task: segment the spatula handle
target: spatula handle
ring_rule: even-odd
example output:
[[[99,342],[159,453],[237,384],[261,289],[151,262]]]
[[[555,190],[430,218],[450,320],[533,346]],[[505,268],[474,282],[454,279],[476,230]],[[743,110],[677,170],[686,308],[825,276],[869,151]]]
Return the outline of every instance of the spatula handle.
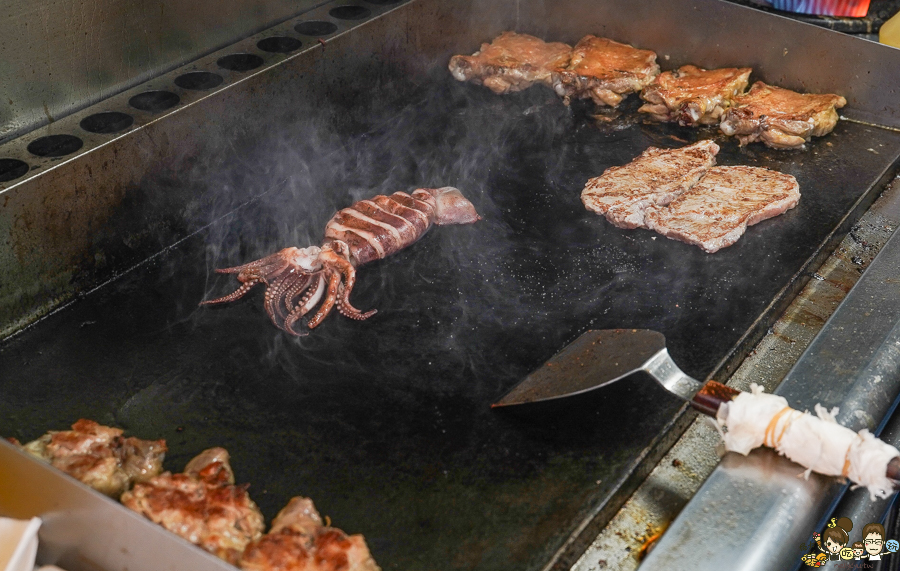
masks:
[[[715,417],[721,404],[729,402],[739,395],[741,391],[735,389],[714,381],[708,381],[701,389],[691,400],[691,404],[695,409],[704,414],[710,416]]]
[[[898,483],[900,483],[900,457],[891,460],[888,464],[886,473],[887,477],[893,480]],[[895,489],[897,489],[898,485],[895,485]]]

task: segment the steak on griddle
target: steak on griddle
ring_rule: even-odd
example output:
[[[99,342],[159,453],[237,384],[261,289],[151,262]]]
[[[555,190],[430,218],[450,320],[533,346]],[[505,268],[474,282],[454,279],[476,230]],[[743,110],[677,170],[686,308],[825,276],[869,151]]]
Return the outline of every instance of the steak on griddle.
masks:
[[[190,462],[183,473],[177,474],[165,472],[135,486],[120,498],[123,504],[172,532],[236,566],[248,543],[262,536],[264,529],[263,515],[247,493],[247,486],[236,486],[227,451],[221,448],[212,448],[203,452]]]
[[[348,535],[339,529],[326,525],[310,499],[298,496],[291,499],[287,506],[281,510],[272,523],[272,528],[266,535],[248,544],[238,565],[245,571],[380,571],[370,552],[362,535]]]
[[[691,65],[685,65],[678,69],[662,73],[643,89],[641,96],[647,103],[640,108],[639,112],[647,113],[656,120],[666,122],[676,122],[684,126],[717,124],[726,110],[731,106],[735,97],[743,93],[747,86],[751,68],[726,68],[707,70]]]
[[[572,98],[591,98],[596,105],[616,107],[629,93],[639,92],[659,74],[660,69],[653,51],[640,49],[605,38],[588,35],[579,41],[573,49],[568,65],[561,66],[552,77],[554,89],[568,104]]]
[[[552,86],[551,76],[555,69],[567,65],[571,52],[571,46],[561,43],[548,43],[533,36],[508,31],[503,33],[488,44],[482,44],[481,49],[471,56],[457,55],[452,57],[449,63],[449,68],[455,79],[483,85],[498,94],[520,91],[529,87],[537,82]]]
[[[804,94],[766,84],[762,82],[755,82],[747,94],[735,98],[734,104],[724,115],[720,124],[721,131],[727,135],[736,135],[742,146],[755,141],[761,141],[770,147],[781,149],[799,148],[813,136],[823,136],[833,130],[839,118],[836,109],[846,105],[846,98],[833,94]]]
[[[117,498],[136,482],[146,481],[160,473],[167,448],[164,440],[149,441],[131,437],[125,438],[121,429],[105,426],[89,419],[79,419],[68,431],[51,431],[22,447],[29,454],[47,462],[85,484],[113,498]]]
[[[701,180],[689,190],[664,207],[655,206],[648,208],[645,217],[647,227],[667,237],[698,246],[709,254],[735,243],[744,233],[747,227],[780,214],[796,206],[800,198],[799,185],[793,176],[762,168],[746,166],[712,167]]]
[[[645,226],[644,218],[646,209],[651,206],[664,206],[692,187],[715,163],[715,156],[719,150],[718,144],[705,140],[677,149],[663,149],[652,147],[628,164],[608,168],[601,176],[589,179],[582,192],[581,197],[586,209],[605,216],[614,226],[629,229]]]

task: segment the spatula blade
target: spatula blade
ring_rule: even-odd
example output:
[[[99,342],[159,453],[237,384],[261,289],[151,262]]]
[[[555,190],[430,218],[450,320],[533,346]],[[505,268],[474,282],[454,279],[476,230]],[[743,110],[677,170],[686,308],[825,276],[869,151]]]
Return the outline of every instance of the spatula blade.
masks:
[[[622,329],[612,330],[587,331],[555,355],[540,368],[532,373],[491,407],[501,407],[557,399],[590,391],[609,384],[640,370],[649,359],[665,348],[665,338],[661,333],[651,330]]]

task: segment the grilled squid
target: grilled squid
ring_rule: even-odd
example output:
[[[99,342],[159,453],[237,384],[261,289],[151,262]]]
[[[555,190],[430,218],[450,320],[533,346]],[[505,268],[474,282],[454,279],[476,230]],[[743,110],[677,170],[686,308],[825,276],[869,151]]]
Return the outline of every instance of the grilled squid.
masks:
[[[321,323],[335,307],[344,316],[357,320],[365,320],[377,311],[361,312],[348,301],[356,280],[356,267],[387,256],[409,246],[423,236],[432,225],[469,224],[481,219],[473,206],[456,187],[444,187],[436,189],[418,189],[411,193],[396,192],[390,196],[379,195],[367,200],[363,200],[337,212],[326,225],[324,245],[304,248],[289,247],[269,256],[237,267],[217,269],[218,273],[235,274],[241,285],[231,294],[215,299],[203,301],[200,305],[227,303],[241,298],[257,284],[262,283],[266,286],[264,301],[266,311],[275,325],[290,334],[299,335],[293,325],[317,308],[307,322],[308,329],[313,329]]]

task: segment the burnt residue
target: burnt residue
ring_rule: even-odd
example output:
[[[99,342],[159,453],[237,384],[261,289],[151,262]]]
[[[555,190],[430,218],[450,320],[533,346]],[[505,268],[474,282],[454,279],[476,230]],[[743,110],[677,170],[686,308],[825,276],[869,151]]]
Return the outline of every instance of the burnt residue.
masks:
[[[651,145],[679,146],[709,133],[637,120],[599,129],[584,105],[563,106],[551,91],[538,88],[501,98],[478,86],[459,84],[442,74],[413,94],[409,108],[358,107],[347,93],[352,119],[335,123],[299,113],[264,143],[234,135],[229,152],[192,171],[189,154],[140,180],[140,191],[113,189],[122,218],[108,214],[98,232],[111,240],[120,230],[127,238],[116,252],[128,256],[196,229],[201,220],[214,224],[0,346],[0,434],[25,441],[84,417],[120,426],[143,438],[166,438],[170,451],[166,467],[176,471],[206,446],[223,446],[231,451],[238,481],[251,483],[250,493],[270,519],[294,494],[307,495],[345,531],[364,534],[383,569],[539,569],[584,521],[623,501],[624,483],[648,471],[647,460],[668,444],[682,404],[645,376],[627,379],[577,400],[530,412],[499,413],[489,405],[586,329],[647,328],[664,332],[672,358],[691,376],[705,378],[791,283],[810,270],[807,263],[861,197],[873,192],[882,158],[856,150],[878,144],[900,149],[900,134],[842,122],[831,137],[812,142],[806,152],[780,153],[723,140],[718,163],[769,166],[798,177],[803,195],[797,209],[753,227],[736,245],[712,255],[646,231],[618,229],[583,208],[578,195],[586,179],[628,161]],[[222,308],[197,308],[198,301],[233,289],[232,278],[211,273],[213,268],[234,265],[286,247],[316,245],[333,211],[375,194],[436,185],[456,185],[472,200],[484,220],[472,225],[435,228],[407,250],[361,268],[351,301],[362,310],[380,310],[364,323],[333,316],[306,337],[294,340],[274,327],[263,310],[261,291]],[[195,172],[214,173],[219,194],[204,194],[177,217],[164,217],[184,203],[169,198],[196,188]],[[157,234],[128,234],[128,222],[139,212],[153,213]],[[236,211],[240,196],[262,196]],[[366,110],[378,109],[378,116],[363,122]],[[165,138],[147,144],[172,145]]]
[[[740,394],[739,390],[730,387],[714,381],[710,381],[704,385],[702,389],[694,396],[691,402],[692,406],[700,412],[708,416],[716,416],[721,405],[731,401]]]

